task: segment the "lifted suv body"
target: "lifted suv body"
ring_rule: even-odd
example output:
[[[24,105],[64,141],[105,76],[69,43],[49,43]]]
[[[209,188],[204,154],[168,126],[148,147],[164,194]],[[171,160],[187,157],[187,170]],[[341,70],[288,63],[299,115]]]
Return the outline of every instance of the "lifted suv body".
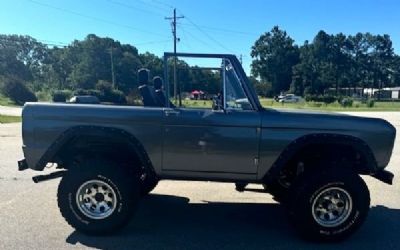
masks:
[[[295,110],[262,108],[254,91],[235,56],[224,55],[183,54],[178,52],[179,57],[191,56],[229,59],[236,71],[253,109],[244,111],[232,110],[214,110],[190,108],[179,108],[165,107],[140,107],[97,105],[30,103],[26,104],[23,110],[23,151],[29,168],[42,171],[48,162],[58,162],[66,149],[65,145],[73,140],[93,140],[97,143],[104,138],[103,142],[109,145],[113,143],[128,143],[133,147],[145,164],[152,168],[160,178],[220,179],[229,181],[244,180],[253,182],[262,181],[271,171],[281,168],[299,150],[312,144],[348,145],[354,149],[360,159],[364,160],[363,165],[358,167],[361,173],[373,175],[386,167],[390,159],[395,137],[395,128],[386,121],[381,119],[356,117],[342,114]],[[174,55],[166,53],[165,58]],[[167,94],[169,84],[165,84]]]
[[[268,184],[276,182],[286,170],[291,168],[292,175],[297,175],[309,166],[304,162],[310,161],[310,168],[315,167],[315,161],[336,161],[337,165],[343,158],[357,174],[366,174],[371,175],[387,183],[391,183],[393,176],[384,170],[390,160],[396,132],[395,128],[385,120],[379,119],[357,117],[341,114],[282,109],[262,108],[255,92],[236,57],[231,55],[189,54],[177,53],[179,57],[219,58],[228,63],[231,71],[225,74],[234,73],[240,87],[245,94],[250,108],[244,110],[228,108],[226,100],[219,110],[178,107],[171,107],[169,101],[162,107],[140,107],[97,105],[29,103],[23,107],[23,149],[26,161],[20,162],[20,169],[29,168],[40,171],[49,163],[58,163],[59,167],[68,169],[77,156],[100,154],[116,158],[137,161],[141,167],[161,179],[211,180],[237,182],[248,182]],[[168,101],[169,85],[166,80],[165,91]],[[175,54],[165,53],[164,62]],[[165,68],[164,79],[168,79],[168,73]],[[223,101],[228,98],[224,93]],[[318,160],[308,160],[314,157]]]

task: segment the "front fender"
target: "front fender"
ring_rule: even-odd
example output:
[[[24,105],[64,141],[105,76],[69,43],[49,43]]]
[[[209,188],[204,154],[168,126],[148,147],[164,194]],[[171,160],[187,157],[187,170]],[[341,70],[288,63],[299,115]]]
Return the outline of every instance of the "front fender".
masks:
[[[352,147],[356,152],[360,153],[362,157],[364,157],[366,164],[362,169],[358,169],[359,172],[363,174],[371,174],[375,173],[378,169],[376,160],[372,151],[368,144],[362,140],[356,137],[348,135],[335,134],[327,133],[315,133],[313,134],[308,134],[300,137],[294,140],[290,143],[277,155],[276,159],[273,160],[273,164],[268,168],[262,168],[264,171],[260,173],[263,179],[275,179],[279,175],[281,171],[298,152],[303,149],[313,144],[318,145],[335,145],[340,146],[340,145]]]

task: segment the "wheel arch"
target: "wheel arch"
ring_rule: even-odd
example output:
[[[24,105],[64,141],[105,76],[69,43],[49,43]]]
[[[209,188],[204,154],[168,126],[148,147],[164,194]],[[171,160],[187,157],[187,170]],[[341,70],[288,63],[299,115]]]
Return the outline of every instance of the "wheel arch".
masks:
[[[280,175],[281,171],[288,167],[292,161],[302,157],[305,153],[309,153],[311,149],[320,152],[337,148],[337,155],[345,154],[349,155],[355,152],[354,156],[360,160],[360,164],[356,165],[356,172],[360,174],[371,174],[376,172],[377,168],[377,163],[375,157],[367,143],[361,139],[354,136],[338,134],[324,133],[319,133],[315,134],[309,134],[301,137],[291,142],[281,153],[275,161],[268,172],[264,176],[264,181],[272,181]],[[331,157],[335,157],[332,153]]]
[[[137,161],[145,168],[154,172],[154,167],[145,149],[140,141],[132,134],[122,129],[99,126],[75,126],[63,132],[51,145],[37,163],[41,171],[49,161],[57,163],[63,167],[67,166],[72,158],[71,154],[76,153],[83,154],[87,153],[96,154],[109,152],[114,157],[123,155]],[[98,152],[95,150],[101,150]]]

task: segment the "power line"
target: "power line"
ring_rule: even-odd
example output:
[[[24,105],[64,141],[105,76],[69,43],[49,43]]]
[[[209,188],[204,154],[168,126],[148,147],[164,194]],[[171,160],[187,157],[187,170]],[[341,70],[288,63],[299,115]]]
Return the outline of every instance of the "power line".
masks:
[[[145,42],[133,44],[135,46],[145,45],[152,44],[162,44],[170,42],[170,39],[166,40],[153,41]]]
[[[185,42],[184,43],[188,49],[192,50],[193,49],[191,45],[186,41],[188,41],[186,32],[184,28],[182,26],[181,28],[182,32],[185,39],[184,40]],[[182,43],[182,40],[181,41]]]
[[[162,2],[152,0],[154,1],[151,1],[159,5],[157,5],[153,4],[148,1],[140,0],[136,0],[135,3],[135,4],[139,4],[147,6],[152,8],[156,8],[163,11],[169,12],[173,7],[169,5]],[[168,8],[159,6],[161,5],[169,7]]]
[[[157,33],[145,30],[144,30],[128,25],[117,23],[100,18],[91,16],[77,12],[68,9],[62,8],[44,3],[34,0],[26,0],[28,1],[35,4],[42,6],[60,11],[74,15],[101,22],[112,25],[129,29],[153,35],[160,36],[164,36],[164,35]]]
[[[197,37],[187,30],[186,29],[186,33],[190,36],[196,41],[197,41],[201,43],[207,47],[212,47],[216,48],[214,46]]]
[[[119,5],[119,6],[135,10],[137,11],[150,13],[158,16],[162,16],[162,17],[164,16],[160,13],[153,11],[141,8],[139,8],[135,6],[121,2],[117,1],[109,0],[106,1],[108,2],[115,5]]]
[[[52,41],[48,40],[34,39],[35,41],[39,42],[44,45],[51,46],[60,47],[64,48],[72,45],[70,42],[70,44],[63,42]],[[164,44],[170,42],[170,39],[166,40],[161,40],[144,42],[140,43],[129,44],[135,47],[138,46],[152,44]],[[3,42],[13,43],[20,42],[19,40],[15,39],[9,37],[5,38],[0,37],[0,41]],[[85,48],[85,50],[96,50],[97,52],[97,49]]]
[[[242,31],[234,30],[227,29],[215,27],[206,26],[202,25],[198,25],[198,27],[200,27],[204,29],[213,30],[221,32],[231,33],[241,35],[253,36],[257,36],[261,34],[259,34],[250,32],[246,32]],[[187,23],[182,23],[182,25],[190,26],[194,26],[193,24]]]
[[[65,43],[53,41],[46,40],[34,39],[34,41],[36,41],[44,45],[50,46],[65,47],[68,45]],[[11,38],[12,37],[8,37],[6,38],[0,38],[0,41],[3,42],[14,43],[10,45],[16,45],[14,44],[20,42],[20,40]]]
[[[162,5],[168,7],[168,9],[166,8],[163,9],[166,10],[171,11],[169,10],[174,9],[174,7],[166,3],[156,0],[153,0],[151,1],[160,5]],[[139,0],[140,2],[144,2],[143,0]],[[152,6],[156,7],[155,5]],[[162,7],[157,7],[160,8]]]
[[[197,29],[211,40],[219,46],[225,50],[229,52],[234,54],[234,53],[231,49],[227,48],[227,47],[217,40],[215,39],[201,28],[200,27],[200,26],[193,22],[190,18],[186,16],[186,19]]]
[[[55,46],[67,46],[68,44],[63,42],[59,42],[50,40],[46,40],[36,39],[36,41],[38,41],[42,43],[43,44]]]

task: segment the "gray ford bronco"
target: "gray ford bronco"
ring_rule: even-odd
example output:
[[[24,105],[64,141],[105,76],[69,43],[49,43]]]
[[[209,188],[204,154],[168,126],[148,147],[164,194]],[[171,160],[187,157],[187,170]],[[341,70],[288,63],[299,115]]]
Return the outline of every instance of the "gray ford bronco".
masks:
[[[236,56],[220,54],[195,54],[177,53],[178,57],[218,60],[218,67],[214,68],[220,74],[221,88],[209,108],[196,108],[172,105],[169,95],[168,70],[164,68],[164,86],[148,87],[146,73],[139,74],[140,88],[144,106],[117,106],[97,104],[56,103],[28,103],[24,106],[22,127],[24,159],[18,162],[19,170],[31,169],[41,171],[50,163],[58,169],[47,175],[39,175],[32,178],[36,182],[62,177],[58,190],[58,205],[62,215],[71,226],[84,233],[97,235],[113,233],[128,223],[142,197],[152,191],[159,181],[169,179],[219,181],[235,183],[238,190],[244,190],[247,183],[258,183],[287,209],[290,220],[302,235],[310,239],[328,241],[341,240],[353,233],[366,219],[370,204],[369,190],[360,175],[368,175],[392,185],[393,174],[384,169],[389,162],[394,144],[396,130],[390,123],[381,119],[363,118],[340,114],[263,108]],[[164,66],[175,54],[164,53]]]

